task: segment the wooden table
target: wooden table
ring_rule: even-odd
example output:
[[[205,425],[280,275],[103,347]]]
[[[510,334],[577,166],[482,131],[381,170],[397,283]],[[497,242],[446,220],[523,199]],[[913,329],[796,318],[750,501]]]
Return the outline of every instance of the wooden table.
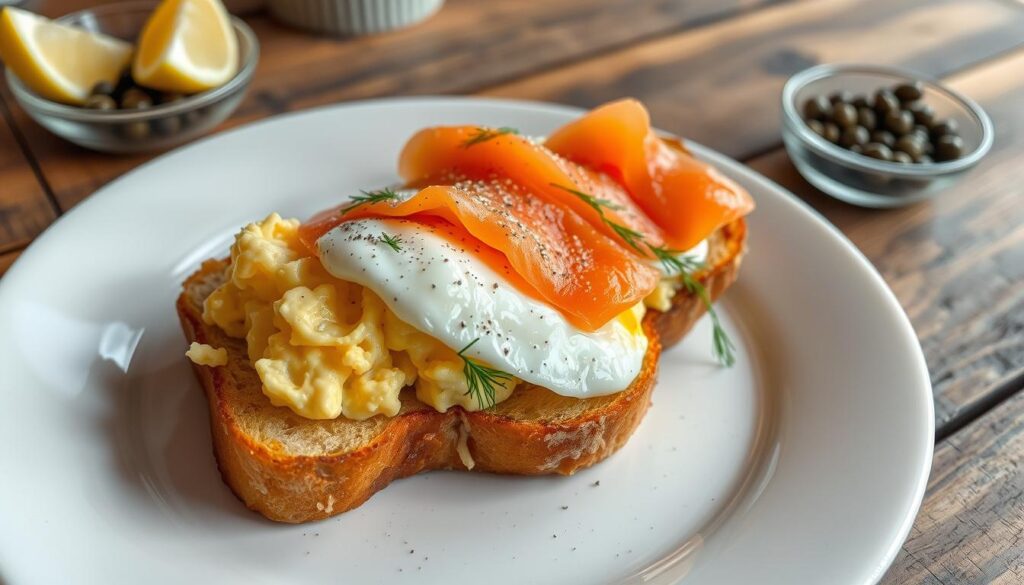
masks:
[[[436,18],[409,30],[350,42],[314,37],[280,26],[263,14],[246,16],[262,42],[262,57],[251,92],[225,128],[283,112],[352,99],[394,95],[455,93],[545,100],[587,107],[630,94],[647,103],[657,124],[737,158],[796,193],[837,225],[870,259],[895,292],[918,332],[932,376],[936,411],[936,453],[926,498],[909,538],[884,583],[1012,583],[1024,581],[1024,389],[1024,44],[1024,4],[1007,0],[831,0],[806,3],[776,0],[581,0],[570,2],[503,0],[451,0]],[[779,142],[778,96],[786,77],[815,63],[851,61],[901,65],[940,77],[981,103],[993,118],[997,132],[993,151],[967,179],[934,201],[892,211],[869,211],[841,204],[817,192],[796,173]],[[64,143],[30,121],[3,87],[0,91],[0,273],[50,223],[109,181],[152,157],[99,155]],[[30,3],[29,8],[52,16],[95,2],[50,0]]]

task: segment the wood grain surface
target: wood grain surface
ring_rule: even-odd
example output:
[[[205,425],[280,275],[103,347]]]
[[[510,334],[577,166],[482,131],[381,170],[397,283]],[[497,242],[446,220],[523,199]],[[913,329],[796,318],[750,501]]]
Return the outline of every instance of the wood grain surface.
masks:
[[[568,66],[486,90],[484,95],[545,100],[589,107],[627,95],[643,99],[659,127],[695,140],[741,160],[779,145],[779,95],[787,78],[802,69],[823,62],[865,62],[903,66],[934,76],[945,75],[999,54],[1024,41],[1024,20],[1018,7],[992,0],[840,0],[777,6]]]
[[[847,205],[823,195],[801,178],[782,149],[750,161],[750,166],[801,196],[837,225],[875,265],[900,300],[921,340],[934,386],[937,428],[941,438],[948,424],[959,424],[965,414],[972,419],[992,393],[1016,390],[1007,387],[1024,369],[1024,167],[1020,160],[1024,149],[1024,107],[1024,49],[950,79],[951,86],[978,100],[992,118],[997,131],[993,150],[967,177],[933,201],[890,211],[868,210]]]
[[[262,14],[247,19],[261,41],[261,58],[250,93],[234,116],[220,130],[280,112],[356,98],[416,94],[469,93],[486,86],[560,65],[583,57],[621,49],[648,38],[669,34],[776,3],[782,0],[703,0],[680,2],[673,0],[578,0],[571,2],[523,2],[519,0],[451,0],[437,17],[412,28],[353,41],[313,36],[282,26]],[[16,107],[15,122],[24,133],[63,211],[111,180],[147,160],[152,156],[110,156],[86,151],[57,139],[36,125]],[[86,0],[41,0],[31,8],[55,16],[93,3]]]
[[[25,156],[12,129],[6,105],[0,100],[0,253],[25,246],[54,220],[56,214],[40,182]],[[0,67],[0,75],[4,71]]]
[[[911,532],[898,557],[882,581],[885,585],[950,585],[1015,584],[1024,583],[1024,393],[1019,392],[937,446],[926,496]]]

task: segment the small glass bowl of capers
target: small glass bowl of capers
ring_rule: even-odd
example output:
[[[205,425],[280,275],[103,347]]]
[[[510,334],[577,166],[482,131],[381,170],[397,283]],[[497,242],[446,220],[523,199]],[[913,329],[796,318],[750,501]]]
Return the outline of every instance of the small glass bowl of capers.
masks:
[[[231,22],[238,39],[239,59],[238,70],[234,77],[219,87],[193,95],[169,94],[146,89],[135,84],[127,70],[117,84],[101,83],[94,87],[86,107],[73,106],[50,101],[32,92],[7,68],[6,75],[8,85],[19,104],[36,122],[62,138],[89,149],[106,152],[125,153],[166,149],[183,143],[206,133],[226,119],[240,103],[252,79],[259,53],[258,42],[254,33],[242,20],[232,17]],[[142,1],[109,4],[69,14],[56,20],[130,41],[135,40],[155,7],[155,2]]]
[[[820,65],[796,74],[785,84],[782,99],[784,144],[796,168],[815,187],[845,202],[866,207],[887,208],[902,206],[926,199],[947,188],[980,160],[990,149],[994,134],[990,118],[974,101],[924,76],[894,68],[856,65]]]

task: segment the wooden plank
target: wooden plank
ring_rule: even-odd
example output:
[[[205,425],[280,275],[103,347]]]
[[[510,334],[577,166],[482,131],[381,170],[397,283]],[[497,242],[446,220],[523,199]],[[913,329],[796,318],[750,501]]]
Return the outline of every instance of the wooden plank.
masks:
[[[26,245],[55,219],[56,215],[39,180],[29,164],[12,130],[9,120],[7,108],[0,97],[0,253]],[[0,75],[4,71],[0,67]]]
[[[347,40],[313,36],[279,25],[265,15],[248,18],[262,43],[261,60],[250,94],[230,123],[220,129],[283,111],[360,97],[467,92],[587,56],[616,49],[644,39],[675,32],[784,0],[701,0],[682,2],[671,0],[579,0],[572,2],[522,2],[518,0],[449,0],[439,14],[421,25],[383,35]],[[115,157],[86,152],[50,136],[19,112],[15,122],[25,135],[61,207],[65,210],[107,182],[152,157],[146,156]],[[61,14],[89,3],[85,0],[42,0],[31,7],[47,15]]]
[[[779,94],[788,76],[817,63],[849,61],[899,65],[934,75],[943,75],[987,59],[1021,43],[1024,38],[1024,11],[1020,6],[994,0],[832,0],[807,4],[787,4],[582,62],[484,91],[484,95],[553,101],[589,107],[624,96],[634,96],[646,102],[659,126],[741,159],[779,145]]]
[[[857,208],[826,197],[801,179],[782,150],[750,161],[750,165],[808,201],[839,227],[875,265],[901,301],[921,340],[934,386],[938,430],[964,413],[970,414],[992,392],[1024,371],[1024,192],[1024,165],[1019,164],[1024,152],[1024,82],[1024,49],[950,80],[951,85],[978,100],[991,116],[998,131],[993,150],[969,176],[933,201],[895,210],[883,211]]]
[[[927,492],[921,511],[901,552],[881,583],[906,585],[919,584],[957,584],[1024,583],[1024,436],[1024,391],[975,421],[937,446]]]
[[[0,254],[0,277],[2,277],[21,253],[20,250]]]

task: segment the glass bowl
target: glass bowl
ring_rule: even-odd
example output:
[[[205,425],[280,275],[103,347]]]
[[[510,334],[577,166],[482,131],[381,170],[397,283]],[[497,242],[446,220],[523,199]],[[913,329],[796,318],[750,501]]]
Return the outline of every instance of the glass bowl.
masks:
[[[991,120],[977,103],[932,79],[913,72],[888,67],[842,64],[816,66],[796,74],[788,80],[782,92],[783,139],[790,157],[799,172],[813,185],[822,191],[845,202],[865,207],[888,208],[906,205],[929,198],[949,187],[979,161],[990,149],[994,135]],[[828,141],[814,132],[799,115],[806,99],[843,90],[859,95],[872,95],[876,90],[915,80],[924,84],[923,101],[934,108],[937,119],[954,119],[965,147],[960,159],[941,162],[910,164],[878,160],[852,152]]]
[[[259,46],[255,34],[243,21],[231,16],[233,29],[238,38],[239,67],[236,75],[222,86],[169,103],[156,105],[147,109],[102,111],[58,103],[41,97],[30,90],[7,68],[6,74],[7,82],[17,101],[32,119],[53,133],[69,141],[89,149],[106,152],[125,153],[164,149],[186,142],[207,132],[227,118],[240,103],[252,79],[259,53]],[[105,5],[72,13],[56,20],[62,23],[69,24],[134,42],[156,4],[151,2],[125,2]]]

